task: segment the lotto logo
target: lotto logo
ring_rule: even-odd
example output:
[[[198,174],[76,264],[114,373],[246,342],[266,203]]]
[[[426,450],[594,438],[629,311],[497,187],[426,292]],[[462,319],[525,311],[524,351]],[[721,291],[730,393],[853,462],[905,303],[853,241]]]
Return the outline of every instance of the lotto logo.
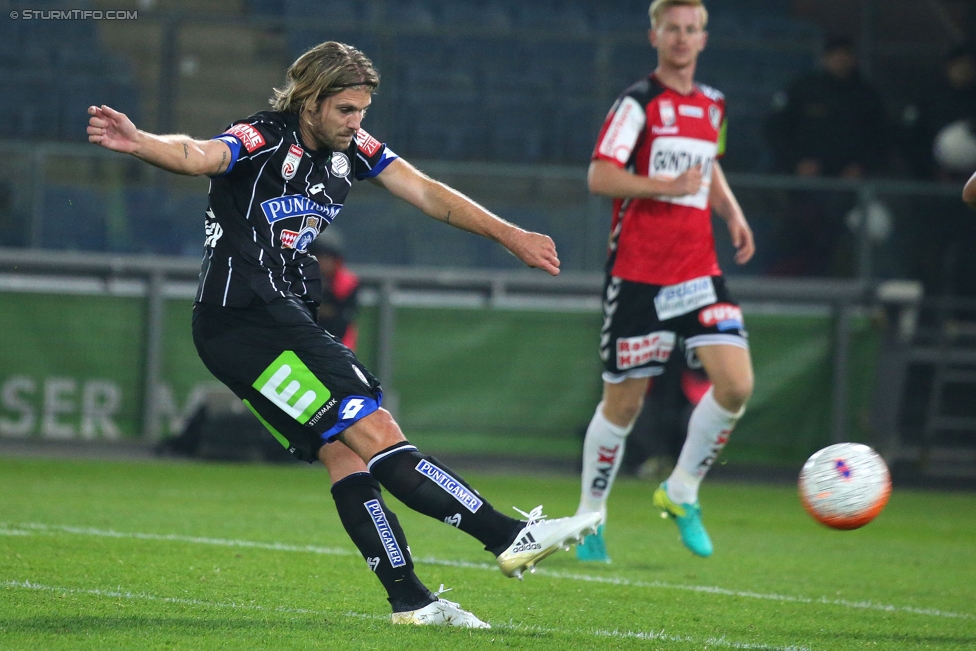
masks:
[[[265,145],[265,140],[258,130],[254,126],[247,124],[236,124],[225,132],[235,136],[241,141],[246,150],[250,153],[264,145]]]
[[[618,339],[616,347],[618,371],[636,367],[651,362],[667,362],[675,345],[676,337],[674,332],[666,331],[659,331],[642,336]]]
[[[725,303],[721,303],[710,306],[699,313],[699,322],[706,327],[710,327],[717,326],[719,330],[724,330],[741,329],[743,326],[743,316],[740,308],[732,304]]]

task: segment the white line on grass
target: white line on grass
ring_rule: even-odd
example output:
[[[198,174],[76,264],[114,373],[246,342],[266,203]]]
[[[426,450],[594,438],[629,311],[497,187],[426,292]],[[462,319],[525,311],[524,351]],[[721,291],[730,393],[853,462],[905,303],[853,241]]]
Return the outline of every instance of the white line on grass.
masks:
[[[537,573],[553,578],[640,588],[679,590],[743,598],[777,601],[786,603],[817,604],[886,612],[897,612],[928,616],[964,619],[976,619],[973,614],[949,612],[937,609],[898,606],[867,601],[853,601],[840,599],[816,598],[733,590],[719,587],[678,584],[656,581],[637,581],[621,578],[552,571],[540,568]],[[82,527],[33,523],[10,525],[0,523],[0,535],[30,535],[35,532],[53,533],[57,532],[102,537],[182,542],[233,547],[241,547],[291,552],[304,552],[327,555],[358,556],[356,552],[347,549],[278,543],[221,539],[164,534],[129,533]],[[414,559],[415,563],[450,567],[497,571],[495,564],[447,560],[428,557]]]
[[[266,612],[326,616],[335,616],[337,613],[297,608],[264,606],[256,604],[245,604],[233,602],[213,602],[195,599],[163,597],[145,593],[136,593],[120,589],[110,590],[69,588],[44,585],[29,581],[4,581],[0,586],[11,589],[17,588],[71,595],[89,595],[114,599],[143,600],[164,603],[212,608],[220,608]],[[736,649],[768,651],[811,651],[808,647],[788,646],[784,647],[733,641],[726,638],[702,638],[690,636],[668,634],[663,631],[657,632],[606,630],[571,630],[539,627],[510,622],[506,624],[496,624],[492,630],[508,630],[514,632],[541,633],[569,635],[586,635],[609,638],[623,638],[691,643],[697,646],[710,645]],[[389,616],[347,612],[344,617],[372,620],[388,620]],[[0,529],[0,534],[7,532]]]

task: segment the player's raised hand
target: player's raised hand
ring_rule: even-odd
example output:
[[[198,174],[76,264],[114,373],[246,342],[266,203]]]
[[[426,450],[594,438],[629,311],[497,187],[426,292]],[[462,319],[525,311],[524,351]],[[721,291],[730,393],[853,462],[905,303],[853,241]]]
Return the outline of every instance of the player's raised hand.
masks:
[[[744,218],[739,217],[727,220],[727,224],[733,244],[737,250],[734,259],[737,264],[743,265],[751,259],[755,252],[755,246],[753,234],[748,224]]]
[[[90,106],[87,113],[91,116],[87,130],[89,142],[97,144],[111,150],[126,153],[133,153],[137,147],[136,139],[139,131],[126,115],[107,106]]]
[[[667,193],[677,197],[682,197],[689,194],[694,194],[700,190],[702,185],[702,175],[701,166],[699,165],[687,169],[671,181],[671,192]]]
[[[510,240],[502,243],[509,251],[528,266],[532,268],[539,268],[554,276],[558,275],[560,263],[556,250],[555,244],[551,238],[542,234],[517,229],[513,229],[513,233]]]

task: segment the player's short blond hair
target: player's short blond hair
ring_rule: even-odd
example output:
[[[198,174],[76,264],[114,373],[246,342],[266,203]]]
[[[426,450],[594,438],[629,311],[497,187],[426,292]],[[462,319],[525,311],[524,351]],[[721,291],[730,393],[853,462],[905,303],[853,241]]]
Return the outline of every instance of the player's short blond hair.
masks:
[[[369,58],[355,47],[341,43],[329,41],[320,44],[306,51],[287,69],[285,86],[281,89],[275,88],[270,103],[274,111],[300,113],[306,110],[315,110],[320,101],[350,88],[362,88],[373,91],[379,86],[379,76]]]
[[[654,0],[651,4],[648,11],[651,23],[652,29],[657,27],[665,11],[673,7],[682,6],[689,6],[699,8],[703,18],[702,25],[702,30],[707,26],[708,18],[708,13],[702,0]]]

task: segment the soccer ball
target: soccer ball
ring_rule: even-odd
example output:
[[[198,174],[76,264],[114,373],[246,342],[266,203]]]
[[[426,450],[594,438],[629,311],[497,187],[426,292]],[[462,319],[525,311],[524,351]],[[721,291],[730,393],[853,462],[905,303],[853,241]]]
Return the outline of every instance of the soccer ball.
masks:
[[[856,529],[869,523],[881,512],[888,500],[891,489],[890,474],[884,461],[873,449],[865,445],[854,443],[842,443],[829,446],[817,452],[806,461],[799,475],[799,491],[801,502],[808,513],[816,520],[829,527],[844,530]]]

